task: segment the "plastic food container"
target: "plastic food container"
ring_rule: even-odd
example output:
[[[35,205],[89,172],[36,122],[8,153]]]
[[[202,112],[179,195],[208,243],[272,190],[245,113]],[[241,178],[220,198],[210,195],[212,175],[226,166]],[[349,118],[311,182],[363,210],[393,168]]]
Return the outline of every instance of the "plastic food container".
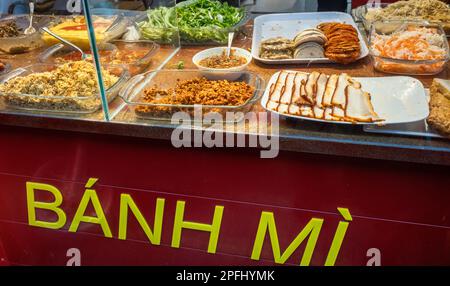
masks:
[[[449,59],[449,45],[445,33],[440,25],[432,24],[421,22],[386,21],[376,22],[372,23],[369,39],[369,43],[370,53],[373,58],[375,69],[382,72],[395,74],[418,75],[431,75],[439,73],[444,69]],[[408,27],[419,28],[433,28],[441,38],[442,36],[442,43],[440,47],[445,50],[445,55],[442,59],[420,60],[391,58],[378,55],[374,47],[374,39],[378,36],[389,35],[407,29]]]
[[[46,24],[41,18],[37,17],[33,17],[33,26],[36,30],[36,32],[28,35],[23,34],[23,32],[29,25],[29,15],[17,15],[15,16],[10,16],[0,19],[0,23],[6,23],[11,21],[15,22],[18,27],[22,32],[19,36],[15,37],[4,37],[0,38],[0,52],[11,54],[16,54],[25,53],[35,49],[43,46],[43,42],[41,38],[41,34],[38,29]]]
[[[237,79],[241,75],[238,73],[230,73],[230,71],[237,72],[245,70],[251,61],[252,60],[252,56],[250,52],[244,49],[238,48],[231,48],[235,55],[242,57],[246,59],[246,63],[242,65],[234,67],[226,68],[214,68],[206,67],[199,64],[204,59],[214,56],[218,56],[222,54],[226,49],[226,47],[219,47],[215,48],[212,48],[204,50],[198,53],[194,56],[192,60],[199,70],[204,71],[216,71],[212,74],[205,74],[210,79],[216,79],[210,77],[217,75],[217,79],[226,79],[232,81]]]
[[[8,109],[43,112],[63,114],[87,114],[95,112],[101,108],[101,102],[100,95],[77,97],[55,96],[46,96],[30,94],[17,94],[0,92],[0,96]],[[34,73],[38,73],[50,71],[56,68],[57,64],[35,64],[30,66],[14,70],[0,78],[0,85],[14,78],[26,76]],[[129,77],[128,73],[123,66],[118,66],[113,65],[103,67],[118,77],[118,81],[105,91],[109,102],[118,95],[120,89]]]
[[[241,75],[235,80],[238,82],[245,82],[254,88],[254,94],[248,101],[239,106],[201,105],[183,105],[161,104],[151,104],[143,101],[144,91],[149,88],[155,87],[163,89],[174,88],[179,80],[188,80],[196,78],[200,78],[206,74],[212,74],[215,72],[201,72],[197,70],[161,70],[157,71],[152,71],[133,77],[121,91],[120,96],[126,103],[131,110],[135,113],[137,117],[142,119],[163,120],[170,121],[176,112],[185,112],[189,114],[193,122],[203,121],[203,118],[198,118],[194,115],[201,113],[203,117],[207,114],[213,112],[220,114],[223,122],[238,122],[243,119],[245,113],[249,111],[255,102],[259,100],[264,89],[264,81],[257,75],[250,72],[233,72]],[[139,111],[137,107],[147,107],[148,111],[144,113]],[[232,112],[227,116],[226,112]]]
[[[115,40],[111,42],[117,47],[118,51],[115,56],[115,58],[110,62],[113,64],[122,64],[126,66],[129,72],[132,76],[142,73],[148,70],[151,65],[152,59],[155,54],[160,50],[160,46],[152,41],[142,40],[135,41],[119,40]]]

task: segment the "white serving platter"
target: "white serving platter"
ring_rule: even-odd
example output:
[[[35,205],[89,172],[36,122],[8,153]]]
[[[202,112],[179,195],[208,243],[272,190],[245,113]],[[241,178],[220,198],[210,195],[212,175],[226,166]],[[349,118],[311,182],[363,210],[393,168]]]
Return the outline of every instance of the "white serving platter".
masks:
[[[364,126],[363,131],[370,133],[375,133],[393,135],[400,135],[414,137],[437,138],[445,138],[436,131],[431,128],[427,123],[426,119],[418,121],[407,123],[395,124],[391,124],[383,126],[378,126],[374,125]],[[429,89],[426,89],[427,102],[429,102]]]
[[[299,64],[322,63],[333,63],[335,62],[327,58],[293,59],[275,60],[259,58],[260,44],[263,40],[276,37],[284,37],[292,39],[300,32],[309,28],[314,28],[321,23],[328,22],[337,22],[349,24],[355,27],[358,32],[361,48],[361,54],[358,59],[364,58],[369,54],[369,50],[365,41],[351,15],[340,12],[317,12],[313,13],[296,13],[272,14],[255,17],[254,24],[252,46],[252,55],[255,60],[268,64]]]
[[[421,82],[415,78],[404,76],[376,77],[354,77],[355,80],[361,83],[361,90],[371,93],[371,99],[375,112],[385,121],[379,122],[360,122],[356,123],[341,121],[334,121],[300,116],[280,113],[266,108],[269,97],[270,87],[278,78],[279,72],[276,72],[271,78],[267,85],[261,100],[261,104],[263,108],[269,111],[277,113],[283,116],[311,121],[331,123],[352,125],[356,124],[361,125],[379,125],[396,124],[412,122],[423,120],[429,116],[429,108],[425,90]],[[296,72],[294,71],[287,71],[288,72]]]

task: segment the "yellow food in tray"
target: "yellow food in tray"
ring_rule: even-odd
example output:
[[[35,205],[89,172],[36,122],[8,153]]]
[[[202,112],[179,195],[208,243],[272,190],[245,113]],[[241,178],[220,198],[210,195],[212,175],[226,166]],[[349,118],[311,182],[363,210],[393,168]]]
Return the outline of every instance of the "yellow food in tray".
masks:
[[[89,39],[86,25],[85,18],[81,16],[66,19],[62,22],[54,26],[49,28],[53,32],[83,49],[87,50],[90,49]],[[104,42],[107,37],[106,30],[110,27],[114,20],[113,18],[94,17],[94,27],[96,39],[98,43]],[[44,32],[43,37],[44,42],[48,45],[52,45],[60,43],[57,39]]]

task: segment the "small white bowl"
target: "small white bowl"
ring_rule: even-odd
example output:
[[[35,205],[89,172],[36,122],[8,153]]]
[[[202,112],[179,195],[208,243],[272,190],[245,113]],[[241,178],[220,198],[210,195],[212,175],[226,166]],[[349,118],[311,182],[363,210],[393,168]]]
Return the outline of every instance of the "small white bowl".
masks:
[[[204,76],[211,80],[227,80],[232,81],[238,79],[242,74],[238,72],[244,71],[250,63],[252,59],[251,53],[245,49],[233,47],[231,48],[235,55],[240,56],[246,59],[246,63],[240,66],[228,68],[211,68],[202,66],[199,64],[201,60],[212,56],[221,55],[226,48],[227,47],[217,47],[213,48],[207,49],[196,54],[192,59],[193,62],[197,67],[200,71],[205,71],[209,72]]]

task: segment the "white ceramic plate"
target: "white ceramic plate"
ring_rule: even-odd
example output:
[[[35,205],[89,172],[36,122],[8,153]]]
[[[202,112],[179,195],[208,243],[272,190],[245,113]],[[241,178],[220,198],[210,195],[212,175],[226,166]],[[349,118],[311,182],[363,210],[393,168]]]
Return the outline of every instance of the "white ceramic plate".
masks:
[[[429,113],[429,109],[425,89],[420,81],[411,77],[403,76],[393,76],[391,77],[354,77],[356,81],[360,82],[362,86],[362,90],[370,93],[372,104],[376,113],[385,120],[383,122],[369,123],[361,122],[355,124],[365,125],[395,124],[412,122],[422,120],[428,117]],[[313,121],[343,124],[354,124],[350,122],[325,120],[279,113],[276,111],[270,110],[266,108],[269,96],[270,86],[276,82],[279,72],[278,72],[271,77],[261,100],[262,107],[269,111],[277,113],[283,116]]]
[[[349,24],[355,27],[358,32],[361,46],[361,54],[358,59],[364,58],[370,53],[365,41],[351,15],[340,12],[317,12],[313,13],[297,13],[275,14],[265,15],[256,17],[254,23],[252,49],[252,55],[254,59],[267,64],[297,64],[320,63],[335,63],[327,58],[297,59],[273,60],[259,58],[260,43],[264,40],[276,37],[284,37],[292,39],[300,32],[308,28],[314,28],[321,23],[328,22],[337,22]]]

